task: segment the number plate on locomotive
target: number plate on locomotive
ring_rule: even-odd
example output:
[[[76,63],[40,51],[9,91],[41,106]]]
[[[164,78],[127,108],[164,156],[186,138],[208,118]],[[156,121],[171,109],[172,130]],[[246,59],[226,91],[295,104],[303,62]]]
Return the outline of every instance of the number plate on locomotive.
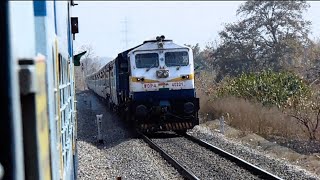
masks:
[[[158,84],[159,83],[144,83],[143,86],[144,89],[147,90],[158,90],[159,89]]]
[[[184,87],[184,82],[180,81],[182,82],[174,82],[170,85],[174,88],[177,88]]]

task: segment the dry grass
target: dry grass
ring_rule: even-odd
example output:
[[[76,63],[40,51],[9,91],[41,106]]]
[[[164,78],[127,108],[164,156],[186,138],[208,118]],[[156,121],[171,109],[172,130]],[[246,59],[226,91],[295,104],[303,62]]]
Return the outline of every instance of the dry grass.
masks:
[[[242,99],[233,97],[221,98],[214,100],[207,100],[210,99],[205,93],[200,93],[201,105],[201,113],[207,115],[204,117],[210,117],[204,120],[214,119],[219,117],[224,116],[227,124],[243,131],[249,132],[256,133],[265,137],[270,136],[279,136],[287,138],[300,139],[308,139],[308,135],[300,124],[298,124],[296,120],[286,115],[276,108],[268,108],[259,103],[255,103]]]
[[[200,115],[202,115],[202,122],[224,116],[228,124],[233,127],[243,131],[256,133],[265,137],[270,136],[279,136],[291,139],[309,139],[308,133],[305,128],[300,124],[298,124],[297,120],[283,113],[276,107],[268,108],[259,103],[256,103],[239,98],[232,97],[218,98],[215,93],[218,87],[222,85],[214,82],[215,73],[202,71],[200,75],[196,77],[197,96],[200,98]],[[320,139],[320,129],[317,134],[318,139]],[[316,86],[315,89],[320,89],[320,86]]]

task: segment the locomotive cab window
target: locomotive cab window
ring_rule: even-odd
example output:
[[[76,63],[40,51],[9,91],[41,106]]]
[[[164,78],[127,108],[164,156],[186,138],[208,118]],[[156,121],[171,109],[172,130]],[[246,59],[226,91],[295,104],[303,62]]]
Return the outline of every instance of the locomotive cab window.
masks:
[[[137,54],[135,57],[136,67],[139,68],[147,68],[158,67],[159,65],[159,55],[156,53],[147,53],[143,54]]]
[[[171,66],[187,66],[189,62],[189,57],[188,52],[184,51],[181,51],[177,52],[166,52],[165,55],[165,62],[166,66],[170,67]]]

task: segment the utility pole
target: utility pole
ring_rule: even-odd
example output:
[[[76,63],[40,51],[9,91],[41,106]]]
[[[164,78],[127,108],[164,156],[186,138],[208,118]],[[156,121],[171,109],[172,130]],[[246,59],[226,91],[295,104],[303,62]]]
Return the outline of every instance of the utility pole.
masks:
[[[122,31],[124,34],[124,40],[123,40],[125,43],[125,49],[128,49],[128,41],[129,43],[128,36],[128,21],[126,16],[125,19],[126,20],[121,21],[124,25],[124,30]]]

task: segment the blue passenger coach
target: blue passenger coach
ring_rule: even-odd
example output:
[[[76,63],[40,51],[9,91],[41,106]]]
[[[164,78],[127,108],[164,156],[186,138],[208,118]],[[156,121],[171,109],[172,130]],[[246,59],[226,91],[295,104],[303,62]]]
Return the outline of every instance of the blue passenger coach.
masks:
[[[0,1],[0,26],[1,46],[0,50],[3,58],[0,69],[2,86],[1,100],[2,106],[1,113],[3,117],[0,122],[0,134],[1,138],[0,153],[0,165],[3,169],[3,179],[76,179],[77,166],[76,133],[76,110],[73,56],[73,38],[78,31],[77,17],[71,17],[72,11],[75,5],[73,1],[6,1]]]

